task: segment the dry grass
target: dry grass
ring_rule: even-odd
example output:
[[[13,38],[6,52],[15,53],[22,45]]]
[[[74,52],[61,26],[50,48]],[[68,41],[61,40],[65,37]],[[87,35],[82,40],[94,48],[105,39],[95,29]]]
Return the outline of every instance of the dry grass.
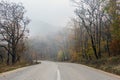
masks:
[[[1,65],[0,63],[0,73],[9,71],[17,69],[23,67],[33,65],[38,64],[38,63],[34,63],[32,64],[23,62],[21,63],[17,63],[14,65],[7,65],[2,63]],[[39,63],[39,64],[40,64],[41,63]]]
[[[0,73],[13,70],[19,68],[30,65],[28,64],[22,64],[24,63],[20,64],[16,63],[18,64],[12,65],[0,64]]]
[[[86,60],[83,60],[82,63],[88,66],[89,66],[99,69],[103,70],[107,72],[113,73],[119,75],[120,75],[120,56],[118,56],[116,57],[106,58],[98,60],[94,60],[90,61]]]

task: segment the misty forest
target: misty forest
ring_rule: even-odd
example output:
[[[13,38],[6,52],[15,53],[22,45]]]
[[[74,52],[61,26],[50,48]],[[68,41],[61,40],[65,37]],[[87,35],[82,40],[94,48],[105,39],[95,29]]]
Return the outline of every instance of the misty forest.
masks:
[[[48,25],[49,24],[43,24],[50,26],[48,31],[45,27],[43,31],[44,35],[39,34],[38,33],[36,37],[30,37],[30,33],[33,31],[29,29],[29,24],[33,21],[30,16],[26,15],[27,11],[24,5],[25,4],[6,1],[0,1],[0,68],[2,69],[1,67],[5,66],[28,65],[34,64],[34,59],[37,63],[37,60],[46,60],[64,62],[70,62],[79,63],[92,66],[98,68],[108,71],[120,75],[120,67],[119,68],[119,69],[114,67],[119,66],[120,66],[120,0],[68,0],[72,3],[72,7],[74,8],[74,17],[70,17],[67,23],[64,27],[57,29]],[[50,30],[54,30],[53,32],[49,31]],[[37,17],[42,16],[41,14]],[[33,27],[35,26],[30,26]]]

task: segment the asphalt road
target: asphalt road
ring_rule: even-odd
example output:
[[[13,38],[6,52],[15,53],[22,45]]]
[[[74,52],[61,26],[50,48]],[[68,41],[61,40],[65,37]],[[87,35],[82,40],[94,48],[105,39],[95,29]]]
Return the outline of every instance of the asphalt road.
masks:
[[[0,74],[0,80],[120,80],[120,76],[118,76],[108,73],[95,69],[82,65],[78,64],[68,63],[58,63],[47,61],[42,61],[42,63],[40,64],[27,67],[22,68],[15,70],[7,72]]]

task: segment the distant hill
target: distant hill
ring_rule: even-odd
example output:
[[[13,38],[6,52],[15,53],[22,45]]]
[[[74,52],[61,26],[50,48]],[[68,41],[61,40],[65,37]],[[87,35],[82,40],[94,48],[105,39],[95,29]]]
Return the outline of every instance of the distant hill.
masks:
[[[30,35],[35,36],[44,36],[48,35],[53,34],[59,31],[61,27],[51,25],[51,24],[41,21],[39,22],[35,22],[37,23],[35,27],[34,28],[30,27],[30,31],[31,29],[30,34]],[[32,31],[32,32],[31,33],[31,31]]]

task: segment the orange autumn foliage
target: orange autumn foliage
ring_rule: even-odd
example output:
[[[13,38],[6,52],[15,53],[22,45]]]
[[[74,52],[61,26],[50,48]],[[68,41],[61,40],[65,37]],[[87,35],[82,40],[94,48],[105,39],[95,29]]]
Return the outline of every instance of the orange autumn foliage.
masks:
[[[110,43],[110,48],[113,56],[120,55],[120,40],[112,40],[111,45]]]

